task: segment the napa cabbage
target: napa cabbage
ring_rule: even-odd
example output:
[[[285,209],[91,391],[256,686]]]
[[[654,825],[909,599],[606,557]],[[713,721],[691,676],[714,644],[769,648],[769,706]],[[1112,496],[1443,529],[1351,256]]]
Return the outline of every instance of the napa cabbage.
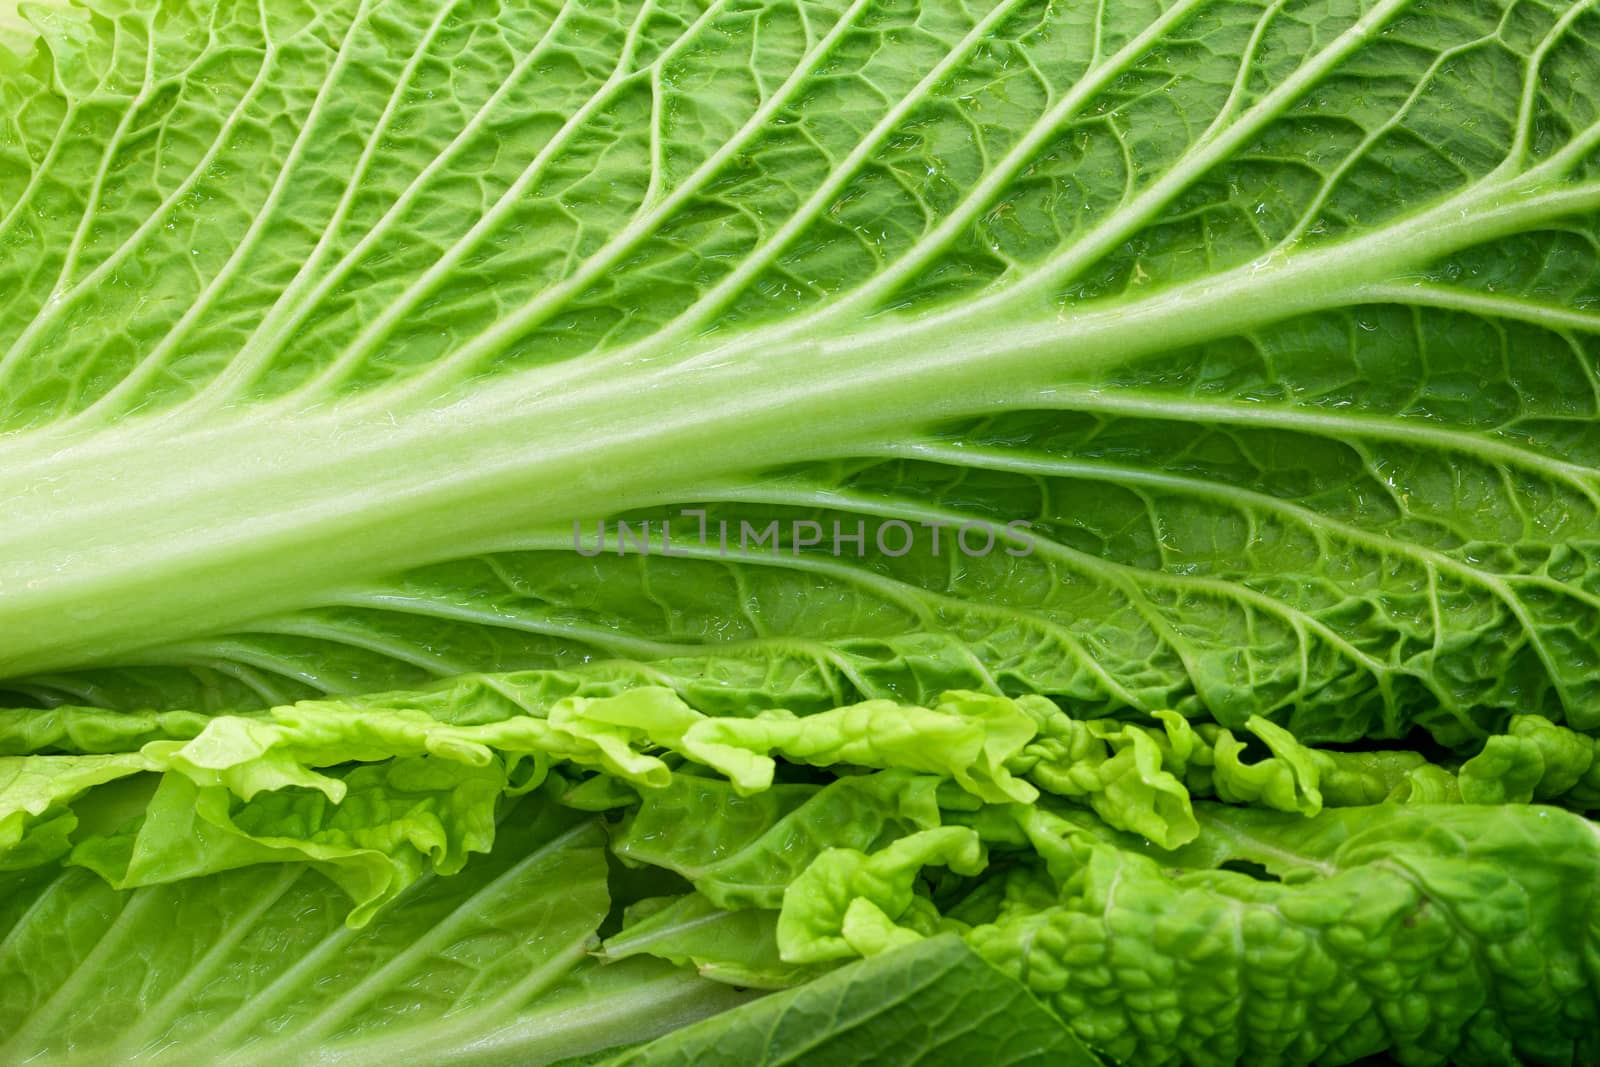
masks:
[[[1600,663],[1600,8],[1586,0],[981,0],[28,0],[0,9],[0,1061],[307,1062],[849,1062],[851,1043],[1013,1063],[1342,1063],[1385,1052],[1409,1063],[1586,1062],[1600,1055],[1597,927]]]

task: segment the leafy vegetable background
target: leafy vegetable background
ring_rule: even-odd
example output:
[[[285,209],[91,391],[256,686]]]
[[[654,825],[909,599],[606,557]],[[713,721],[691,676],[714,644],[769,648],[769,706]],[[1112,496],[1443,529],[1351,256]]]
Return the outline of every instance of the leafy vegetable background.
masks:
[[[32,1055],[262,1058],[552,1060],[649,1038],[773,986],[801,987],[719,1017],[724,1035],[892,986],[901,967],[975,985],[1015,979],[1013,1018],[1115,1063],[1336,1063],[1391,1049],[1404,1063],[1583,1062],[1596,1053],[1595,825],[1600,666],[1600,12],[1593,3],[1178,0],[1172,3],[399,0],[99,0],[18,7],[0,41],[0,715],[0,1059]],[[685,511],[785,531],[773,552],[575,553],[573,522],[683,520]],[[793,544],[795,521],[850,531],[895,519],[947,536],[941,555]],[[963,522],[1030,522],[1032,552],[955,553],[947,538]],[[831,969],[862,955],[881,984]],[[692,1026],[663,1055],[696,1056]]]

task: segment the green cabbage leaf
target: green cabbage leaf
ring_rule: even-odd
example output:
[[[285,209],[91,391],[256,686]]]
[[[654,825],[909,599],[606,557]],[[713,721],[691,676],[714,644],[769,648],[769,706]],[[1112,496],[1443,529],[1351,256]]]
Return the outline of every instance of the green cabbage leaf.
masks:
[[[1600,3],[1563,0],[0,0],[0,1061],[9,1063],[482,1064],[895,1061],[1203,1065],[1588,1063],[1600,1059],[1600,759]]]

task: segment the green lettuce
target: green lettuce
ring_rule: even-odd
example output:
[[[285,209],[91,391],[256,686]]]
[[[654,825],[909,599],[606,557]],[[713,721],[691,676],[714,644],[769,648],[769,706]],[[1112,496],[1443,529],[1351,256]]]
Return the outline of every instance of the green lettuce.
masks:
[[[1035,0],[0,0],[0,1062],[294,1063],[848,1062],[850,1057],[1136,1064],[1585,1063],[1600,1057],[1595,911],[1600,760],[1600,6],[1581,0],[1155,0],[1097,4]]]
[[[527,1064],[549,1062],[584,1040],[607,1049],[611,1031],[541,1030],[561,1013],[618,1012],[618,1027],[663,1028],[734,1003],[709,990],[809,989],[835,967],[954,935],[1048,1006],[1067,1032],[1114,1063],[1347,1061],[1381,1051],[1466,1064],[1590,1057],[1600,1021],[1594,916],[1600,834],[1583,816],[1528,801],[1576,796],[1592,755],[1585,736],[1526,716],[1455,766],[1427,763],[1414,751],[1311,749],[1258,723],[1267,755],[1247,763],[1229,731],[1161,715],[1150,724],[1073,721],[1030,698],[948,693],[930,708],[878,700],[803,716],[709,717],[662,686],[554,697],[572,679],[524,675],[477,677],[430,689],[211,717],[193,739],[150,739],[132,753],[7,756],[24,774],[0,790],[0,826],[17,826],[0,867],[13,880],[0,921],[0,971],[16,977],[7,1056],[71,1060],[182,1055],[214,1043],[227,1063],[302,1054],[363,1063],[415,1045],[471,1062],[478,1036],[521,1027],[490,1046]],[[540,925],[529,944],[557,945],[548,923],[579,923],[548,984],[514,970],[499,1008],[448,1007],[438,1022],[387,1023],[348,1041],[332,1025],[220,1022],[155,987],[113,995],[115,1012],[158,1012],[136,1043],[113,1024],[78,1035],[62,1015],[86,991],[116,982],[147,928],[101,929],[115,915],[197,908],[275,929],[250,893],[306,886],[329,923],[322,946],[389,937],[418,898],[485,885],[484,922],[531,907]],[[815,725],[783,782],[753,783],[727,745],[694,743],[701,727],[751,725],[765,747],[773,726]],[[165,981],[194,990],[235,950],[238,930],[203,923]],[[1010,724],[984,744],[950,747],[938,768],[902,735],[944,720]],[[583,873],[546,872],[541,898],[501,874],[581,846]],[[1118,760],[1112,751],[1150,753],[1144,779]],[[81,961],[43,964],[64,936]],[[995,791],[1038,781],[1027,803]],[[1117,787],[1128,778],[1165,781],[1165,790]],[[251,1000],[264,978],[243,960]],[[1095,744],[1069,760],[1062,740]],[[1064,769],[1078,788],[1050,788]],[[268,1008],[234,1007],[251,1021]],[[446,909],[435,922],[468,921]]]
[[[1593,729],[1600,611],[1586,582],[1600,507],[1592,437],[1600,132],[1593,21],[1587,5],[1345,0],[1316,8],[1208,0],[1090,9],[936,2],[920,14],[877,0],[484,5],[468,0],[88,1],[18,8],[0,65],[0,352],[0,669],[21,704],[222,711],[413,687],[433,678],[631,658],[760,707],[926,700],[958,689],[1046,694],[1083,713],[1172,711],[1239,730],[1260,715],[1307,743],[1405,737],[1418,726],[1450,746],[1470,745],[1521,713]]]
[[[294,1062],[364,1064],[421,1058],[433,1062],[543,1062],[650,1038],[749,998],[658,961],[634,960],[603,968],[588,957],[610,906],[603,831],[593,818],[529,798],[504,812],[500,850],[474,859],[452,878],[425,873],[391,906],[359,930],[343,922],[350,902],[336,885],[300,861],[203,875],[136,890],[117,892],[89,871],[68,867],[5,877],[0,920],[0,1056],[12,1061],[87,1063],[140,1062],[260,1064]]]
[[[1060,1067],[1097,1067],[1100,1061],[1031,998],[1021,986],[990,967],[953,937],[933,939],[839,971],[806,987],[756,1003],[750,1009],[690,1027],[604,1061],[607,1067],[649,1067],[763,1064],[910,1065],[926,1062],[930,1049],[952,1062],[974,1059],[997,1065],[1051,1064]]]

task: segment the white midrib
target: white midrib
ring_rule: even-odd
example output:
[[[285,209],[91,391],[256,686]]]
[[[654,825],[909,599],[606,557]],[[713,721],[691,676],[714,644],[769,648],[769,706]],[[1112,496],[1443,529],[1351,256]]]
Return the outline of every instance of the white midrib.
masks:
[[[1482,188],[1354,241],[1261,261],[1136,300],[1088,305],[1076,315],[1029,303],[977,316],[960,309],[811,338],[788,337],[770,348],[756,332],[686,373],[667,355],[608,371],[599,381],[552,392],[537,371],[483,384],[449,405],[390,412],[371,399],[267,422],[244,412],[181,431],[172,419],[154,436],[135,422],[72,442],[42,429],[0,443],[0,677],[117,659],[140,647],[170,643],[305,605],[363,579],[453,555],[508,531],[667,501],[770,464],[849,454],[858,443],[935,420],[1048,401],[1054,388],[1143,356],[1359,300],[1376,284],[1393,285],[1441,254],[1566,214],[1600,209],[1600,185],[1544,193],[1499,186]]]

